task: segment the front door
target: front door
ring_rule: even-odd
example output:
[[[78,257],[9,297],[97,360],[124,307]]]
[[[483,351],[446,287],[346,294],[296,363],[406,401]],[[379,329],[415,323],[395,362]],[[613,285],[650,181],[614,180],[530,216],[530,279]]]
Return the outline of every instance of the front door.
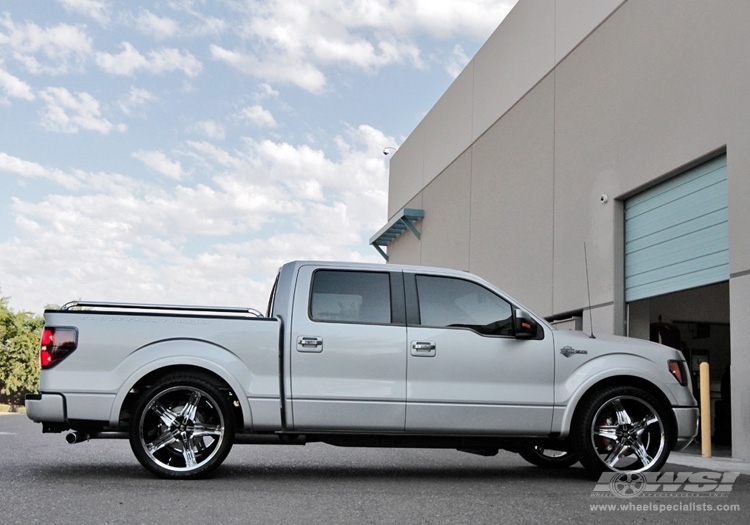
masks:
[[[428,433],[544,435],[549,433],[552,419],[554,370],[553,340],[549,333],[541,339],[520,340],[513,336],[513,306],[493,291],[475,282],[458,278],[430,275],[407,275],[405,277],[406,287],[418,298],[419,319],[408,327],[409,360],[408,365],[406,431],[413,433]]]

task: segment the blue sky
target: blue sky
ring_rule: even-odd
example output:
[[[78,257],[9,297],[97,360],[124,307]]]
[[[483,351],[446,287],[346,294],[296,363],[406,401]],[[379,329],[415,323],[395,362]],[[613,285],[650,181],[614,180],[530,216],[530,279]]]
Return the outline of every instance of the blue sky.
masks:
[[[10,308],[40,313],[46,304],[60,304],[77,299],[263,307],[278,266],[291,259],[383,261],[367,241],[387,220],[388,162],[382,148],[400,145],[506,15],[516,0],[183,0],[143,1],[73,0],[4,0],[0,8],[0,295],[10,297]]]

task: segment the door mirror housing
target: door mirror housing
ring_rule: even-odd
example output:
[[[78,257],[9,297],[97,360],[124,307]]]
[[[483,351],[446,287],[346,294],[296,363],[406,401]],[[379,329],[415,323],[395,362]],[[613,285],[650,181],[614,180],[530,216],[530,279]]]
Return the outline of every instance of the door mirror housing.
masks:
[[[516,308],[514,311],[514,318],[513,322],[514,328],[514,336],[518,339],[532,339],[536,337],[538,333],[538,324],[531,316],[528,312],[520,308]]]

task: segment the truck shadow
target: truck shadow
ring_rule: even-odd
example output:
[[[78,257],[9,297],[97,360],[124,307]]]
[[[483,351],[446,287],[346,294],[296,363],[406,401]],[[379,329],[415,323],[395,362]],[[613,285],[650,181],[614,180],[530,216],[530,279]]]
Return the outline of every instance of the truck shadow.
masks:
[[[225,464],[212,475],[210,479],[220,479],[224,481],[231,479],[261,478],[280,481],[290,480],[301,481],[322,480],[364,481],[393,480],[438,482],[442,480],[453,482],[460,481],[498,481],[502,480],[513,481],[560,480],[591,481],[590,475],[582,468],[573,467],[566,469],[544,469],[532,466],[514,467],[488,467],[478,468],[471,466],[444,466],[407,467],[370,465],[362,466],[353,465],[345,466],[269,466]]]
[[[565,482],[592,482],[590,475],[583,469],[576,466],[566,469],[544,469],[532,466],[515,467],[430,466],[418,467],[412,466],[406,467],[374,465],[301,465],[224,464],[208,476],[197,480],[161,480],[136,463],[107,465],[99,462],[71,465],[40,465],[29,468],[26,472],[34,477],[39,476],[50,482],[61,479],[67,482],[84,481],[93,482],[104,479],[108,481],[151,480],[156,483],[209,483],[216,482],[227,483],[242,482],[247,480],[290,483],[307,483],[312,481],[345,482],[359,481],[364,482],[392,481],[436,483],[442,481],[453,483],[457,481],[473,482],[484,481],[530,481],[553,480]]]

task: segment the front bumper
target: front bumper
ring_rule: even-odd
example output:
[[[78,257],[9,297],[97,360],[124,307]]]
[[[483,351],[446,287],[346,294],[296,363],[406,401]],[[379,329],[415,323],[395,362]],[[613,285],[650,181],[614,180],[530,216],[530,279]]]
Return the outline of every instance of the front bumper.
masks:
[[[673,408],[677,425],[677,439],[673,450],[678,451],[682,450],[689,445],[696,436],[698,432],[699,412],[698,407],[676,407]]]
[[[41,393],[37,394],[27,394],[25,398],[25,404],[27,416],[33,421],[44,423],[63,423],[67,422],[65,397],[60,394],[48,393]]]

